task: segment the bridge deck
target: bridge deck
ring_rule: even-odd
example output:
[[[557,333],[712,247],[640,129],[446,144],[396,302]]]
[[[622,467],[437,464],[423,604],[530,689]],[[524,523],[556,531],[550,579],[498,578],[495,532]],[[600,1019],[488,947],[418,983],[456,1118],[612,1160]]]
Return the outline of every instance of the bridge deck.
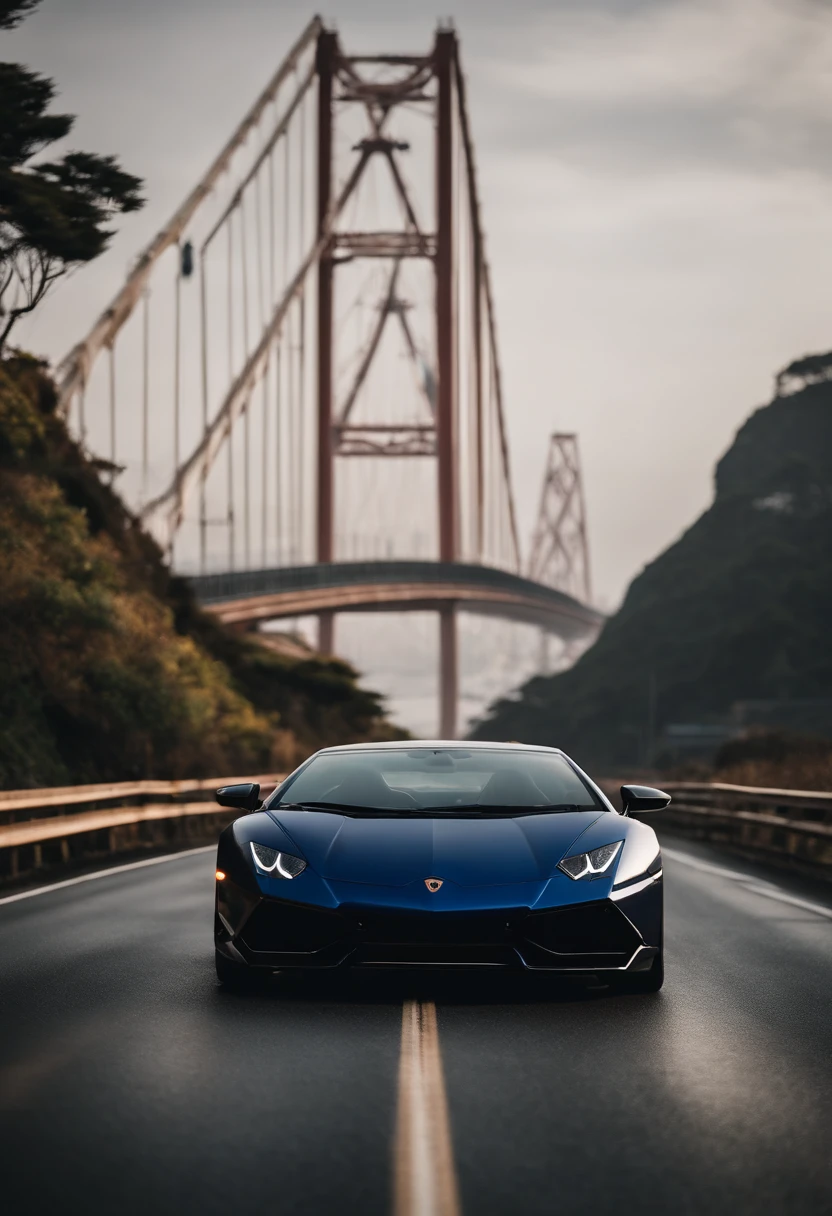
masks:
[[[196,576],[188,580],[200,603],[226,623],[247,623],[262,620],[296,617],[326,611],[350,612],[435,610],[450,605],[475,613],[532,624],[569,641],[597,630],[603,622],[602,614],[564,593],[497,568],[470,564],[411,560],[340,562]]]

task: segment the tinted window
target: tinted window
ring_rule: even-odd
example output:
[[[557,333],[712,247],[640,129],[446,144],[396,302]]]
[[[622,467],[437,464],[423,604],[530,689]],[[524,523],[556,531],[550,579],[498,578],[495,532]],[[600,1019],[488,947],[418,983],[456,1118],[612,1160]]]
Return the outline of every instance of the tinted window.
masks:
[[[317,756],[282,789],[279,802],[330,803],[380,810],[444,809],[497,810],[502,807],[528,809],[565,806],[593,809],[601,804],[565,759],[555,753],[455,748],[404,748],[330,753]]]

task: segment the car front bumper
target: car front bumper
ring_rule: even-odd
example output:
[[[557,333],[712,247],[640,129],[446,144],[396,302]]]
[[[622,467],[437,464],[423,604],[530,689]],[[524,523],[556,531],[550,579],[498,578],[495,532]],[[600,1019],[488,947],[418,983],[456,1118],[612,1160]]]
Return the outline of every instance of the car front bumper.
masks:
[[[513,907],[430,913],[404,908],[343,904],[334,909],[264,897],[236,899],[227,886],[217,898],[216,947],[226,958],[259,970],[317,970],[343,967],[424,968],[482,967],[556,973],[589,974],[648,970],[660,949],[662,938],[662,881],[660,872],[646,884],[636,884],[631,892],[613,892],[611,898],[538,910]]]

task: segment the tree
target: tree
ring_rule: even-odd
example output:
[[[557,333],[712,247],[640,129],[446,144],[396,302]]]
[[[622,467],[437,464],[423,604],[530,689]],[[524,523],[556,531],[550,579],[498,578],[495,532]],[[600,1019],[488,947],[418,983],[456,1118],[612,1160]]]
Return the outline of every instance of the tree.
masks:
[[[0,0],[0,29],[14,29],[26,15],[36,7],[40,0]]]
[[[56,92],[54,82],[19,64],[0,63],[0,300],[0,354],[16,321],[38,305],[54,282],[74,268],[94,259],[105,250],[114,231],[106,223],[117,214],[135,211],[142,207],[141,180],[123,171],[115,157],[71,151],[59,159],[31,162],[52,144],[68,135],[74,123],[74,116],[47,112]],[[0,0],[0,29],[12,29],[38,4],[40,0]]]

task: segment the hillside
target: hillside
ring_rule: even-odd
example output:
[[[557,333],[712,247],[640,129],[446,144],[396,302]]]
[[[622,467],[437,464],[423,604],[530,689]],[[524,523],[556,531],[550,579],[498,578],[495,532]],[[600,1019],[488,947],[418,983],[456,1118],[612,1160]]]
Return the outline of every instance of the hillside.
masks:
[[[229,632],[197,609],[185,585],[170,576],[157,549],[71,438],[55,413],[55,388],[35,360],[17,356],[0,363],[0,654],[0,787],[11,788],[138,777],[171,777],[268,770],[290,765],[319,745],[394,736],[378,696],[359,687],[352,668],[338,660],[315,655],[298,659],[271,651],[250,637]]]
[[[734,703],[745,699],[832,698],[832,383],[822,378],[789,396],[777,397],[749,418],[716,468],[714,503],[680,539],[643,570],[629,588],[620,610],[609,620],[596,644],[567,673],[529,680],[516,699],[498,701],[472,734],[480,738],[506,738],[562,745],[581,761],[608,769],[644,763],[650,752],[649,737],[661,742],[662,730],[671,723],[724,721]]]

